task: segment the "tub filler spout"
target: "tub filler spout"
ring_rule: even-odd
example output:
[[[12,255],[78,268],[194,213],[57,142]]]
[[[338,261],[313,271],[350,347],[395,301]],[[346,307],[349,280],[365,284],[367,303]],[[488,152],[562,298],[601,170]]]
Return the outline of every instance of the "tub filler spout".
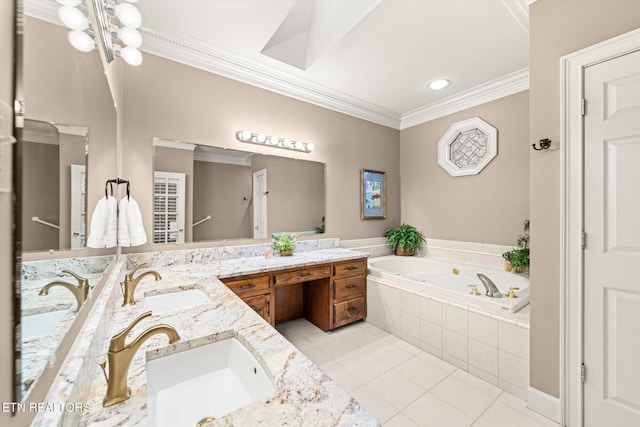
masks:
[[[502,295],[495,284],[484,274],[478,273],[477,276],[486,290],[486,296],[493,298],[501,298]]]

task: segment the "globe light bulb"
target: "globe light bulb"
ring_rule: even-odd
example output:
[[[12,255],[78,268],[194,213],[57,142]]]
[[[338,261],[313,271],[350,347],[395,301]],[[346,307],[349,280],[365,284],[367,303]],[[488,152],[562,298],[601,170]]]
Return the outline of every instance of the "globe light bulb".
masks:
[[[126,46],[120,50],[120,55],[129,65],[136,66],[140,65],[142,62],[142,55],[139,50],[132,47]]]
[[[95,49],[95,42],[93,38],[86,33],[82,31],[69,31],[67,35],[68,40],[71,45],[76,49],[82,52],[89,52]]]
[[[83,31],[89,28],[89,24],[88,19],[80,10],[73,7],[63,6],[58,9],[58,16],[61,22],[67,27],[72,30]]]
[[[307,143],[306,145],[306,149],[309,151],[313,151],[315,147],[316,146],[312,143]]]
[[[81,0],[56,0],[56,2],[63,6],[75,7],[81,4]]]
[[[123,26],[135,28],[139,28],[142,22],[142,18],[140,13],[136,7],[129,3],[119,3],[115,8],[115,15]]]
[[[127,46],[134,48],[139,48],[142,43],[142,37],[140,33],[136,29],[128,27],[123,27],[118,29],[117,34],[119,39]]]
[[[262,134],[258,134],[256,138],[257,142],[264,143],[266,140],[266,135]]]
[[[252,135],[252,133],[251,132],[247,130],[243,130],[241,133],[241,137],[243,140],[247,140],[247,141],[251,139]]]

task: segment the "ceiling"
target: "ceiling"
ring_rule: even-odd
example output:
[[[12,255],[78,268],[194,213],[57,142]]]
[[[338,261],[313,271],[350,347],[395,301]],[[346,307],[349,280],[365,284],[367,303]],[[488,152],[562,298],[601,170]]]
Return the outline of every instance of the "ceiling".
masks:
[[[528,6],[533,0],[139,0],[136,4],[142,15],[143,51],[161,56],[390,127],[401,129],[474,105],[528,89]],[[449,79],[452,85],[441,91],[428,90],[428,83],[439,78]],[[30,14],[32,0],[25,2],[25,13]]]

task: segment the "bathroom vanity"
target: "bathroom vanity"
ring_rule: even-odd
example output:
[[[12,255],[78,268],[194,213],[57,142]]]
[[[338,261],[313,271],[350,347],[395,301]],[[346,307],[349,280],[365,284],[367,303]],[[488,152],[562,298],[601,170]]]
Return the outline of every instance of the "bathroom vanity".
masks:
[[[302,317],[308,320],[324,331],[328,331],[364,318],[366,314],[366,275],[367,267],[366,258],[353,259],[273,270],[265,273],[228,277],[220,280],[272,325]],[[292,259],[293,264],[301,261]]]
[[[94,425],[110,423],[127,426],[149,425],[161,417],[158,408],[166,410],[168,404],[159,402],[156,377],[164,372],[180,373],[190,366],[188,362],[174,369],[149,370],[150,365],[169,362],[173,356],[197,357],[195,350],[229,339],[247,350],[254,360],[255,372],[263,371],[273,385],[273,393],[219,416],[208,412],[214,405],[204,403],[205,411],[191,413],[185,410],[180,425],[192,425],[210,416],[202,425],[305,425],[305,420],[316,419],[317,425],[380,426],[379,421],[325,374],[272,327],[274,323],[303,316],[325,330],[331,330],[365,316],[366,254],[339,248],[301,251],[290,257],[239,256],[222,260],[216,253],[208,258],[196,249],[179,261],[166,253],[136,254],[120,259],[75,345],[46,400],[87,402],[90,410],[84,413],[39,414],[33,425]],[[108,384],[97,363],[105,359],[111,338],[151,308],[153,316],[145,317],[131,331],[126,342],[131,343],[150,328],[162,324],[174,327],[181,339],[170,345],[164,335],[153,336],[145,342],[133,357],[127,375],[130,398],[113,406],[102,407]],[[123,297],[118,284],[124,273],[143,261],[162,276],[157,282],[151,275],[142,280],[134,291],[135,305],[122,307]],[[214,395],[219,391],[212,389],[195,395],[198,399]],[[216,381],[207,381],[207,386],[216,387]],[[182,297],[193,293],[202,298]],[[177,257],[188,251],[174,251]]]

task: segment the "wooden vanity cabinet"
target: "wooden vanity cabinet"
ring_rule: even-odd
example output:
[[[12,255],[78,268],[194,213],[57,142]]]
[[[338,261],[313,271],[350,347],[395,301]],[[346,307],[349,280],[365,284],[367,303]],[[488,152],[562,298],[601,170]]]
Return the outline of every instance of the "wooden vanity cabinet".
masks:
[[[357,259],[339,263],[333,265],[331,289],[331,320],[329,329],[333,329],[348,324],[366,317],[366,264],[366,259]]]
[[[270,274],[260,274],[256,275],[241,276],[230,278],[225,278],[221,279],[222,282],[268,322],[272,325],[275,325],[274,306],[274,297]]]
[[[220,279],[227,286],[272,325],[302,317],[307,319],[325,332],[356,321],[366,317],[366,284],[367,262],[365,258],[345,261],[272,271],[271,272]]]

